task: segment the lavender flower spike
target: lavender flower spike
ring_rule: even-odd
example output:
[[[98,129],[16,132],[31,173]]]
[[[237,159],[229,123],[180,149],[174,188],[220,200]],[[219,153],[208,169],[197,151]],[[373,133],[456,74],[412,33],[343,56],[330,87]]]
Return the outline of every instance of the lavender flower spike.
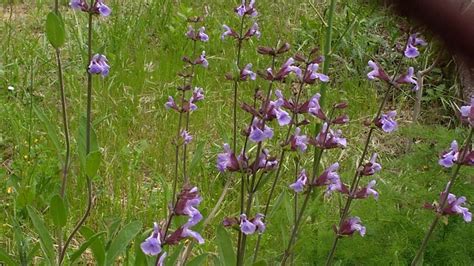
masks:
[[[160,233],[159,228],[157,223],[154,223],[154,231],[153,231],[151,236],[146,239],[140,246],[144,254],[152,256],[158,255],[161,251],[162,250],[160,237]]]
[[[263,129],[260,128],[263,122],[255,118],[250,128],[250,133],[249,138],[254,142],[261,142],[265,140],[265,139],[269,139],[273,137],[273,130],[269,127],[266,125],[263,126]]]
[[[450,149],[442,154],[438,162],[440,165],[446,168],[448,168],[452,167],[457,160],[459,155],[459,149],[458,144],[456,140],[453,140],[451,144]]]
[[[220,172],[224,172],[227,170],[232,171],[236,171],[240,169],[240,166],[238,161],[235,155],[232,151],[230,147],[226,142],[223,146],[224,150],[224,153],[222,153],[218,154],[217,159],[217,167]]]
[[[241,214],[240,217],[241,221],[240,222],[240,231],[246,235],[250,235],[254,233],[255,233],[257,227],[256,226],[256,225],[250,222],[245,214]]]
[[[299,193],[303,191],[305,186],[306,186],[307,180],[308,179],[306,173],[304,169],[300,172],[300,173],[296,182],[290,185],[289,187],[295,191],[293,192]]]
[[[461,116],[461,117],[469,122],[471,126],[474,126],[474,96],[472,97],[471,98],[471,104],[469,105],[463,106],[460,108]]]
[[[200,41],[205,42],[209,41],[209,37],[205,32],[205,27],[201,27],[199,30],[198,34],[197,35]]]
[[[224,31],[221,36],[221,39],[224,40],[226,36],[228,36],[232,37],[237,38],[239,37],[237,33],[232,29],[228,26],[224,24],[223,27]]]
[[[388,133],[392,132],[397,129],[398,124],[397,123],[394,119],[397,113],[396,111],[391,111],[386,114],[383,114],[379,117],[381,118],[376,119],[375,124],[376,126],[380,128],[384,131]]]
[[[200,244],[204,244],[205,241],[202,236],[198,233],[189,229],[188,227],[183,227],[183,230],[181,235],[183,238],[187,238],[189,237],[193,238]]]
[[[92,58],[88,68],[88,72],[91,74],[100,74],[104,77],[108,75],[109,74],[110,66],[108,65],[108,61],[105,55],[97,54]]]
[[[308,137],[305,135],[301,135],[301,130],[298,126],[295,130],[295,131],[294,135],[291,136],[290,141],[291,148],[292,150],[296,150],[298,149],[303,152],[306,151],[308,142]]]
[[[257,36],[255,37],[260,38],[261,34],[260,30],[259,32],[259,27],[257,23],[255,22],[246,33],[244,37],[246,38],[250,38],[254,36]]]
[[[356,193],[355,198],[362,199],[369,197],[371,195],[373,196],[375,200],[378,200],[378,196],[379,196],[378,192],[373,189],[372,189],[375,185],[376,184],[376,180],[371,180],[367,186],[361,189]]]
[[[78,10],[87,11],[88,7],[87,2],[86,4],[85,0],[71,0],[70,3],[70,7],[75,10]]]
[[[208,62],[206,58],[206,52],[204,51],[203,50],[200,56],[194,63],[194,64],[198,64],[204,67],[204,68],[208,68],[209,63]]]

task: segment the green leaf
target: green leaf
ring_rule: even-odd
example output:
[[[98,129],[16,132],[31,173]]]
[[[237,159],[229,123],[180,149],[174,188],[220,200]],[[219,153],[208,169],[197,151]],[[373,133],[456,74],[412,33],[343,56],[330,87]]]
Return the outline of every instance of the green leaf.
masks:
[[[117,235],[112,241],[106,255],[106,265],[113,265],[116,257],[125,250],[128,245],[139,232],[142,228],[142,223],[139,221],[135,221],[126,225]]]
[[[90,245],[90,247],[92,251],[96,261],[96,265],[101,266],[105,265],[105,245],[102,236],[99,236],[96,241],[93,241]],[[85,236],[87,240],[91,239],[95,234],[93,230],[87,226],[83,226],[80,230],[80,233]]]
[[[50,264],[50,265],[54,265],[56,263],[55,258],[55,254],[52,237],[50,235],[48,230],[39,216],[34,208],[27,206],[27,210],[30,218],[32,221],[34,227],[39,236],[42,250],[44,254],[47,258]]]
[[[184,246],[183,244],[180,244],[177,249],[176,247],[175,250],[169,257],[168,255],[166,259],[165,260],[165,265],[176,265],[176,261],[178,260],[178,256],[180,255],[182,250]]]
[[[82,116],[80,120],[78,136],[78,149],[79,157],[81,165],[81,171],[85,171],[87,155],[86,154],[86,138],[87,120],[85,116]],[[99,150],[97,139],[93,126],[91,124],[90,141],[90,153],[92,153]]]
[[[54,145],[56,149],[58,156],[61,154],[61,147],[59,139],[57,132],[55,128],[51,122],[42,111],[35,106],[33,106],[33,109],[35,113],[38,118],[43,124],[45,127],[47,131],[48,136]]]
[[[51,12],[47,15],[46,24],[46,35],[48,40],[54,48],[59,48],[64,45],[66,37],[64,23],[60,15],[56,13],[52,12]]]
[[[217,243],[219,250],[219,257],[222,263],[223,262],[225,266],[226,265],[236,265],[236,256],[233,248],[232,241],[232,240],[229,234],[223,226],[219,226],[217,229],[217,236],[216,234]]]
[[[150,232],[146,232],[140,235],[139,233],[137,236],[136,236],[134,241],[135,241],[134,249],[135,255],[135,260],[133,265],[137,266],[146,265],[147,265],[147,259],[145,255],[141,249],[140,244],[141,243],[148,237],[149,233]]]
[[[63,198],[56,194],[51,199],[50,208],[50,213],[52,217],[53,222],[55,226],[60,228],[66,225],[67,221],[67,210],[64,203]]]
[[[254,263],[253,266],[267,266],[268,264],[265,260],[261,260],[259,261]]]
[[[193,174],[194,170],[196,167],[201,161],[201,159],[204,153],[204,150],[205,142],[200,142],[198,144],[191,162],[189,168],[189,172]]]
[[[204,265],[206,259],[208,255],[207,253],[204,253],[196,257],[192,260],[185,264],[188,266],[199,266]]]
[[[18,263],[14,261],[14,259],[4,250],[0,248],[0,265],[9,265],[14,266],[18,265]]]
[[[87,241],[82,244],[78,250],[77,250],[71,255],[70,260],[70,264],[73,264],[82,254],[88,247],[95,243],[95,241],[99,240],[101,236],[105,235],[107,233],[103,231],[95,234],[88,238]]]
[[[89,153],[86,157],[86,173],[90,178],[95,177],[99,168],[101,160],[101,155],[100,151],[96,151]]]

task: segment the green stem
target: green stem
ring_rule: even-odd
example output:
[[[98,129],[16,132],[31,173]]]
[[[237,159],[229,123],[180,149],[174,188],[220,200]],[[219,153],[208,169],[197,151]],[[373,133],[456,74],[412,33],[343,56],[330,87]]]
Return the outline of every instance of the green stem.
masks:
[[[421,258],[429,240],[436,227],[444,209],[447,202],[447,199],[451,189],[453,186],[459,174],[460,169],[467,153],[469,146],[470,146],[474,128],[471,126],[468,137],[466,138],[464,148],[462,153],[459,157],[458,161],[446,188],[444,195],[439,205],[439,210],[432,223],[431,224],[429,229],[425,235],[421,245],[416,255],[411,264],[412,266],[416,266]]]

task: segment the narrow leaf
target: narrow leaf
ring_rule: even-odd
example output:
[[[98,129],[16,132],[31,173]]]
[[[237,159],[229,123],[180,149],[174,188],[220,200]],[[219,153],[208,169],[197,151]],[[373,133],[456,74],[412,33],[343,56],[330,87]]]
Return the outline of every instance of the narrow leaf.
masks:
[[[139,221],[135,221],[126,225],[117,235],[112,241],[106,255],[106,265],[113,265],[116,257],[122,253],[133,239],[140,231],[142,228],[142,223]]]
[[[229,234],[223,226],[219,226],[217,229],[217,243],[219,250],[219,257],[222,263],[223,261],[225,265],[236,265],[236,259],[234,250],[232,244],[232,240]]]
[[[207,253],[204,253],[196,257],[192,260],[185,264],[188,266],[199,266],[204,265],[206,259],[208,255]]]
[[[106,232],[103,231],[95,234],[87,239],[87,241],[82,244],[79,249],[74,252],[71,256],[70,259],[70,264],[72,264],[81,256],[84,251],[96,241],[100,239],[101,236],[105,235]]]
[[[18,264],[18,263],[14,261],[12,257],[4,250],[0,248],[0,265],[13,266],[19,265]]]
[[[96,265],[101,266],[105,265],[105,244],[101,235],[101,236],[97,237],[96,241],[92,241],[90,245],[90,247],[93,253],[94,257],[96,261]],[[91,239],[95,234],[93,230],[86,226],[84,226],[80,229],[80,233],[85,236],[87,240]]]
[[[32,221],[34,227],[39,236],[42,249],[50,264],[50,265],[54,265],[56,263],[55,260],[55,253],[53,243],[53,241],[50,234],[48,230],[34,208],[27,206],[27,210],[30,218]]]

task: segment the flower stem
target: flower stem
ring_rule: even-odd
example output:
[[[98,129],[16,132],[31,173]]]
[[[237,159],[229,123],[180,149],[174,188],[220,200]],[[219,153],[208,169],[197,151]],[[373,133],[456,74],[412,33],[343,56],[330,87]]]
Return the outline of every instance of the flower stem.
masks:
[[[368,151],[368,147],[372,138],[373,133],[375,129],[372,125],[366,138],[363,151],[356,168],[355,171],[350,188],[350,191],[346,201],[345,206],[342,213],[338,224],[338,228],[342,228],[341,227],[348,215],[350,207],[359,183],[360,179],[360,169],[365,160]],[[380,116],[393,88],[398,88],[398,85],[394,81],[400,70],[401,66],[401,59],[394,74],[392,80],[387,84],[389,85],[386,91],[383,99],[380,104],[376,114],[374,120],[380,117]],[[340,237],[336,232],[336,236],[334,240],[333,244],[326,261],[326,265],[330,265],[334,256],[338,241]]]
[[[91,211],[93,202],[92,187],[92,182],[91,178],[86,173],[87,193],[87,205],[85,213],[76,225],[73,230],[70,234],[65,243],[59,256],[59,265],[61,265],[64,259],[67,248],[72,240],[74,236],[79,230],[82,226],[88,217]],[[87,85],[87,103],[86,126],[86,156],[90,153],[91,145],[90,141],[91,137],[91,121],[92,99],[92,74],[87,71],[88,82]],[[93,13],[89,10],[88,29],[88,61],[92,60],[92,35],[93,17]],[[92,8],[95,0],[90,0],[90,5]]]
[[[286,149],[283,148],[280,155],[278,163],[278,167],[270,191],[269,195],[266,202],[263,214],[266,219],[268,213],[271,200],[272,200],[275,189],[281,175],[281,172],[286,153]],[[291,135],[291,130],[293,129],[294,121],[296,121],[297,113],[293,111],[291,121],[291,123],[289,124],[285,139],[284,144],[288,143]],[[257,240],[256,245],[254,251],[253,259],[253,263],[255,263],[257,259],[261,240],[262,234],[259,234]],[[303,80],[299,85],[295,103],[295,106],[298,106],[301,94],[304,88],[304,84]],[[306,65],[304,72],[302,76],[304,77],[306,75],[307,67]]]
[[[412,266],[416,266],[421,258],[429,240],[437,225],[440,218],[442,214],[442,210],[444,209],[447,202],[447,199],[451,189],[455,182],[459,174],[460,169],[467,153],[468,149],[471,144],[473,133],[474,128],[472,126],[468,136],[465,140],[464,148],[462,153],[459,157],[459,161],[456,165],[454,169],[443,196],[441,201],[439,205],[439,211],[431,224],[429,229],[425,235],[421,245],[416,255],[411,264]]]

